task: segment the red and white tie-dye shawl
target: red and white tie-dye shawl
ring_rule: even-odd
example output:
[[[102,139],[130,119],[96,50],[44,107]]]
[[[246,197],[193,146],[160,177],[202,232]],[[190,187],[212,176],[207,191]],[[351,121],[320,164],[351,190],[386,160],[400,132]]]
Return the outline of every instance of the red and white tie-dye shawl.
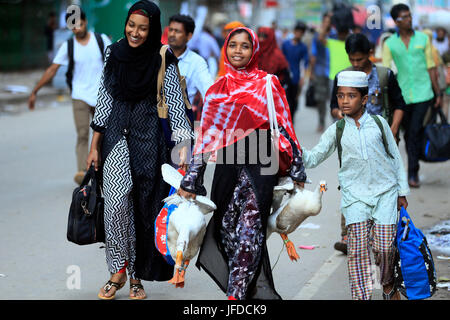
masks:
[[[243,68],[235,69],[230,63],[225,53],[225,60],[226,74],[218,79],[207,91],[203,108],[201,123],[194,148],[194,155],[202,153],[214,152],[230,145],[247,136],[257,129],[269,129],[269,120],[268,116],[265,72],[258,69],[258,57],[260,53],[259,41],[253,30],[243,27],[233,29],[226,40],[224,46],[226,48],[233,31],[239,29],[244,29],[251,35],[253,48],[252,56],[248,64]],[[300,145],[295,134],[289,107],[286,99],[285,92],[276,76],[272,76],[272,89],[278,125],[284,128],[301,152]],[[287,152],[292,157],[292,146],[284,136],[280,134],[280,152]]]

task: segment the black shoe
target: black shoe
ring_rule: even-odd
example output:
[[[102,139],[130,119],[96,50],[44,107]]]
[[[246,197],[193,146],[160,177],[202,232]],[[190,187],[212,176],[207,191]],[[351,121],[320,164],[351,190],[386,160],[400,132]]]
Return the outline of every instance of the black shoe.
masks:
[[[347,243],[343,242],[336,242],[334,245],[334,249],[341,252],[346,255],[347,255]]]
[[[413,188],[418,188],[420,187],[420,183],[418,177],[414,175],[413,175],[409,177],[408,182],[409,186]]]

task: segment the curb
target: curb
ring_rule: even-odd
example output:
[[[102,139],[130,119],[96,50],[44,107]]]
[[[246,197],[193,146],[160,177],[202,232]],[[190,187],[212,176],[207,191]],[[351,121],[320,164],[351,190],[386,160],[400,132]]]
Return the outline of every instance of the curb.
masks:
[[[0,112],[11,112],[11,106],[9,105],[14,105],[14,110],[16,106],[17,107],[23,107],[19,105],[27,104],[29,99],[30,93],[14,93],[4,92],[0,94]],[[61,96],[68,97],[70,100],[70,95],[68,91],[64,89],[42,88],[37,95],[37,104],[40,101],[57,101],[61,99]]]

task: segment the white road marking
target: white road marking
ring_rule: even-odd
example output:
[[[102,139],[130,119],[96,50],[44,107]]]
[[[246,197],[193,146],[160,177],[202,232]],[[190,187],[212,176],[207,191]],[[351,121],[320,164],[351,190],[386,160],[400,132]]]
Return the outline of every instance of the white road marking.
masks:
[[[307,281],[303,287],[291,300],[310,300],[318,292],[320,288],[328,279],[335,271],[340,265],[343,261],[345,257],[339,252],[335,251],[326,261],[316,273]]]

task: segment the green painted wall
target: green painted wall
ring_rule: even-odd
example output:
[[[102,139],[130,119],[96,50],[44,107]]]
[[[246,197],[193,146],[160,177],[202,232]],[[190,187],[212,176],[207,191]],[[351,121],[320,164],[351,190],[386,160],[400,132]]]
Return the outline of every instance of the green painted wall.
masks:
[[[138,1],[122,0],[83,0],[82,6],[88,16],[89,24],[95,31],[107,34],[115,41],[123,37],[124,23],[129,9],[133,3]],[[161,0],[158,5],[159,5],[161,12],[161,23],[163,27],[167,25],[168,19],[171,15],[179,12],[180,6],[180,0]]]
[[[48,14],[52,11],[58,12],[59,0],[31,0],[13,1],[4,0],[0,2],[0,71],[7,71],[33,68],[47,65],[46,39],[44,33],[44,29],[47,19]]]
[[[44,29],[48,14],[52,11],[60,14],[62,0],[0,0],[0,71],[10,71],[37,68],[43,68],[48,66]],[[137,0],[82,0],[81,5],[87,16],[90,29],[109,35],[115,41],[123,37],[124,23],[129,7]],[[163,27],[167,25],[168,19],[171,15],[179,12],[181,0],[160,0],[159,4],[161,11],[161,22]]]

